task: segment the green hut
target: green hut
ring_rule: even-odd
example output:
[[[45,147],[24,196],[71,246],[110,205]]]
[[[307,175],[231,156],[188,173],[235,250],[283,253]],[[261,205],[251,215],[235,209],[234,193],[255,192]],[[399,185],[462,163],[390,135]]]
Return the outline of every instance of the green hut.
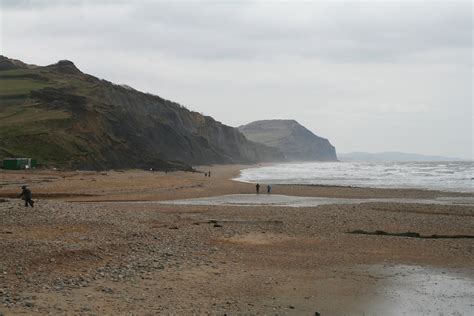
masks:
[[[37,163],[36,159],[28,158],[4,158],[3,163],[3,169],[14,170],[28,169],[35,168]]]

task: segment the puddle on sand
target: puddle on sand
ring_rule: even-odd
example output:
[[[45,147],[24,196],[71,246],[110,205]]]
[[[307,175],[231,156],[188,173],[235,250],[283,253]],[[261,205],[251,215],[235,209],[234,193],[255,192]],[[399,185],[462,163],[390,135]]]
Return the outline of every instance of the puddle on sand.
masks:
[[[363,266],[355,269],[353,273],[364,275],[370,275],[378,279],[373,293],[365,293],[358,300],[363,304],[357,306],[354,311],[366,315],[474,315],[474,276],[472,271],[438,269],[404,265],[390,266],[374,265],[376,266]]]
[[[190,205],[211,205],[234,206],[253,206],[264,205],[288,207],[313,207],[322,205],[339,204],[355,204],[381,202],[392,203],[408,203],[427,204],[450,205],[461,205],[474,206],[474,198],[468,197],[463,198],[451,197],[446,197],[434,199],[416,199],[394,198],[381,198],[359,199],[336,198],[314,197],[307,197],[293,196],[270,194],[272,195],[264,194],[257,195],[255,194],[236,194],[234,195],[226,195],[213,197],[190,199],[166,201],[160,201],[159,204]]]

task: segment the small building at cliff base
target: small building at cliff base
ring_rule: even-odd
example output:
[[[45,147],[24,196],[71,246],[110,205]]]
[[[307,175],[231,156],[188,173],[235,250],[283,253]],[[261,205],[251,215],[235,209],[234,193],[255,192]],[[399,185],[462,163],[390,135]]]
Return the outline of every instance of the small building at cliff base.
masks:
[[[3,161],[3,169],[12,170],[30,169],[35,168],[37,164],[37,160],[36,159],[28,158],[4,158]]]

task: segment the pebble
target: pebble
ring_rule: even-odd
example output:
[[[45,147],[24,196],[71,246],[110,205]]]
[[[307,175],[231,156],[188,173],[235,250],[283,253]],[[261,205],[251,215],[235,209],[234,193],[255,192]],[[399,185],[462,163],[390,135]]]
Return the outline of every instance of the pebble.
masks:
[[[3,225],[24,227],[26,232],[32,228],[44,227],[43,235],[50,231],[60,233],[43,238],[15,241],[15,250],[0,259],[0,301],[7,311],[14,305],[29,307],[35,306],[31,300],[24,297],[16,297],[14,293],[27,293],[40,292],[71,298],[70,294],[80,288],[90,286],[92,281],[97,280],[94,286],[112,280],[122,283],[117,284],[113,283],[115,290],[109,287],[98,288],[102,293],[115,294],[109,298],[115,297],[124,284],[133,286],[133,281],[142,278],[159,280],[156,286],[163,286],[168,271],[186,270],[188,265],[200,269],[216,268],[226,274],[223,259],[238,258],[226,264],[238,274],[245,266],[241,265],[241,254],[237,253],[231,257],[225,257],[229,247],[203,238],[210,235],[216,240],[225,237],[232,237],[236,234],[271,232],[274,224],[236,223],[222,219],[209,221],[208,225],[193,225],[192,221],[207,222],[209,214],[199,214],[191,220],[173,218],[168,214],[154,211],[130,212],[116,206],[87,204],[42,200],[34,214],[26,216],[25,210],[19,206],[16,199],[0,204],[0,216]],[[242,308],[242,314],[253,314],[262,306],[255,307],[250,303],[235,303],[223,299],[224,307],[233,308],[235,304]],[[176,301],[180,289],[178,285],[174,291],[170,288],[163,291],[163,302],[176,295]],[[94,307],[77,305],[74,312],[96,312]],[[146,221],[151,219],[161,227],[168,227],[169,229],[156,229]],[[334,234],[328,225],[327,231],[322,232],[329,237]],[[43,258],[39,264],[32,264],[33,258]],[[164,315],[176,306],[164,307]],[[211,227],[221,227],[225,221],[225,230],[216,230]],[[136,300],[127,293],[123,300]],[[6,236],[6,241],[16,236],[16,229],[15,234]],[[50,270],[60,267],[58,274]],[[9,280],[20,280],[19,285]],[[229,314],[234,314],[238,307],[234,308]],[[247,216],[247,212],[242,212],[241,217]],[[289,305],[288,309],[295,309],[294,305]],[[212,216],[221,216],[214,212]],[[289,224],[285,221],[285,230]],[[294,230],[300,228],[295,224]],[[39,307],[38,300],[33,299]],[[321,315],[315,311],[314,316]],[[79,229],[87,229],[85,233]],[[45,306],[45,313],[49,312]],[[50,291],[62,291],[56,293]]]

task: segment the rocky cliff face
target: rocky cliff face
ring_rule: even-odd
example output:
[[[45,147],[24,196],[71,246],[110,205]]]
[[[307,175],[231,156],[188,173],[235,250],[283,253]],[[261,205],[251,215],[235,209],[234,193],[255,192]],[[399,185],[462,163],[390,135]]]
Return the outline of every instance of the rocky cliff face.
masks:
[[[236,129],[225,125],[211,118],[189,110],[178,104],[153,95],[143,93],[126,86],[120,86],[83,73],[70,61],[61,61],[56,64],[44,67],[27,67],[17,61],[10,63],[7,59],[5,70],[0,70],[0,83],[5,89],[0,88],[0,99],[2,103],[0,110],[0,158],[8,156],[24,156],[38,158],[40,162],[51,165],[90,169],[153,167],[159,169],[187,169],[189,165],[229,163],[249,163],[282,160],[283,156],[277,149],[249,141]]]
[[[263,144],[280,150],[285,156],[287,160],[308,161],[336,161],[337,157],[335,149],[327,139],[319,137],[304,127],[294,120],[263,120],[253,122],[238,128],[249,140]]]

